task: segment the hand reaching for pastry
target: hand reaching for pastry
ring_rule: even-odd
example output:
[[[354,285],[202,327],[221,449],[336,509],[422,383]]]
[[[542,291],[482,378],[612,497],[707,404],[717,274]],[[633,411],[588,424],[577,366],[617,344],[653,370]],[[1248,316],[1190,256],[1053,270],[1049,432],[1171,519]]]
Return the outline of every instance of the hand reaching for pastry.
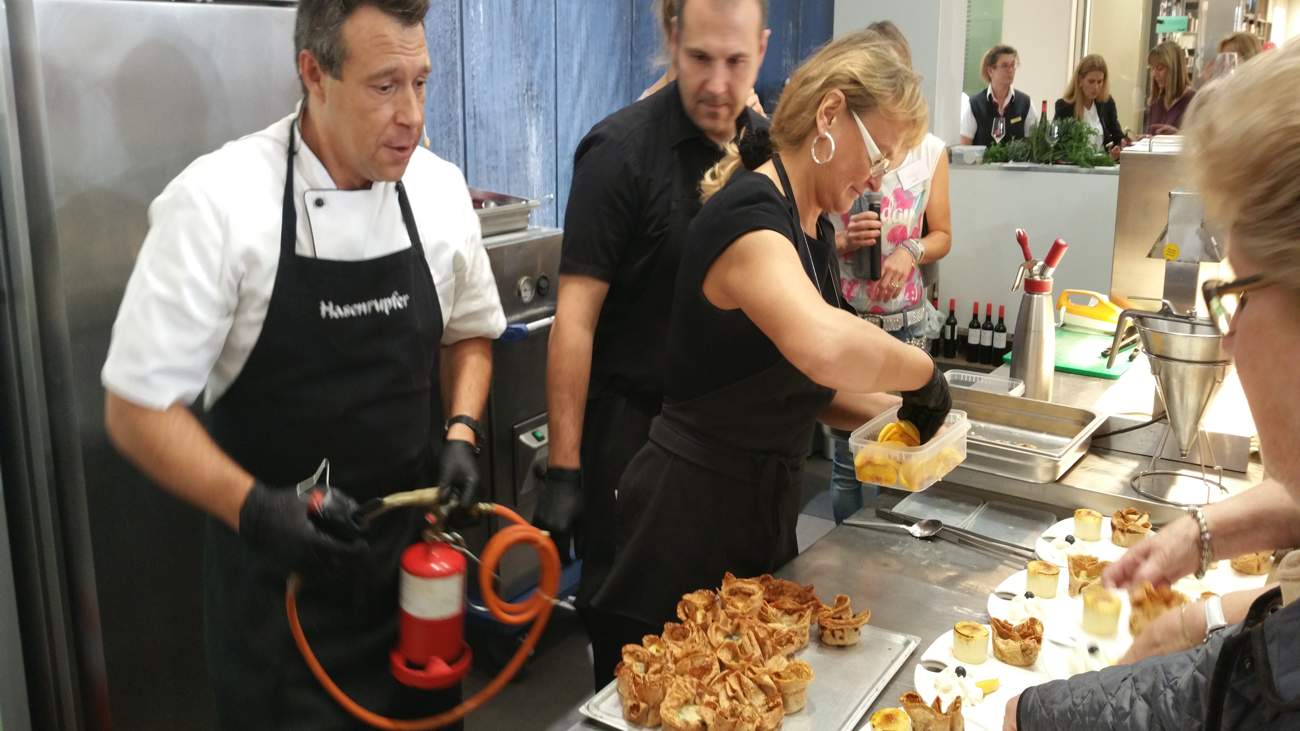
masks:
[[[1200,564],[1200,532],[1195,519],[1183,516],[1159,532],[1139,542],[1105,570],[1102,577],[1103,583],[1111,587],[1127,588],[1149,582],[1155,586],[1166,586],[1183,577],[1195,572]]]

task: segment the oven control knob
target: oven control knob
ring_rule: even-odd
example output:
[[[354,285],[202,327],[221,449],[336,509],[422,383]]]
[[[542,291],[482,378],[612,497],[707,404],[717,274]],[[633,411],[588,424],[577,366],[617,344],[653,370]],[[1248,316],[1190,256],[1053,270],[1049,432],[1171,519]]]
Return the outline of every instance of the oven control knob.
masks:
[[[517,285],[517,293],[523,304],[530,304],[535,298],[536,292],[532,278],[525,276],[519,279]]]
[[[544,297],[548,295],[551,287],[550,279],[547,275],[543,274],[538,276],[535,287],[537,295]]]

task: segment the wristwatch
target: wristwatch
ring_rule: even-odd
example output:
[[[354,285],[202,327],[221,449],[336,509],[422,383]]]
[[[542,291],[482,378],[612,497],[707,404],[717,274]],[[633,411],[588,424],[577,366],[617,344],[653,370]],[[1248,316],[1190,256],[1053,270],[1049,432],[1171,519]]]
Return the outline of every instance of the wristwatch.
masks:
[[[447,420],[444,429],[444,436],[454,424],[462,424],[470,428],[474,434],[475,438],[474,450],[476,454],[480,452],[485,439],[480,423],[475,419],[467,415],[455,415]]]
[[[1224,628],[1228,624],[1223,610],[1221,597],[1218,595],[1212,595],[1204,600],[1204,609],[1206,625],[1206,630],[1203,642],[1208,641],[1212,634]]]

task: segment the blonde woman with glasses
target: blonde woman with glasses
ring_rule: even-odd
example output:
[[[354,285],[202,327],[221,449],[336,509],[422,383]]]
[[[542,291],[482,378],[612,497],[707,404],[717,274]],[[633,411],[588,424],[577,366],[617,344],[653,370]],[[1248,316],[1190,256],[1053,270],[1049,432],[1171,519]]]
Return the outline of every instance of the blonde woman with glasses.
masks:
[[[797,555],[795,527],[801,506],[802,468],[817,420],[851,429],[899,402],[885,391],[903,392],[900,417],[912,421],[925,441],[935,434],[950,408],[946,382],[926,352],[904,344],[848,311],[839,294],[833,230],[825,213],[846,211],[864,190],[877,188],[884,171],[924,136],[928,116],[917,76],[877,34],[864,30],[826,44],[794,73],[775,112],[768,141],[759,136],[742,139],[702,181],[705,204],[690,227],[678,274],[668,343],[664,410],[652,423],[649,441],[630,462],[617,487],[618,547],[614,562],[592,604],[624,619],[625,635],[601,638],[620,645],[660,631],[684,593],[719,585],[727,570],[746,577],[774,571]]]
[[[1124,588],[1168,584],[1222,560],[1253,552],[1270,552],[1300,545],[1300,452],[1295,445],[1300,430],[1300,370],[1293,365],[1300,356],[1300,176],[1300,146],[1300,95],[1278,92],[1300,87],[1300,43],[1251,61],[1233,76],[1205,87],[1193,105],[1184,131],[1193,186],[1202,192],[1208,215],[1227,231],[1233,280],[1208,283],[1202,290],[1212,319],[1225,337],[1259,433],[1266,480],[1250,490],[1182,517],[1131,549],[1102,576],[1106,583]],[[1300,729],[1300,552],[1290,552],[1274,568],[1278,584],[1247,605],[1233,595],[1201,599],[1157,620],[1177,629],[1183,642],[1156,648],[1135,664],[1113,667],[1030,688],[1007,705],[1005,729],[1056,731],[1122,729]]]

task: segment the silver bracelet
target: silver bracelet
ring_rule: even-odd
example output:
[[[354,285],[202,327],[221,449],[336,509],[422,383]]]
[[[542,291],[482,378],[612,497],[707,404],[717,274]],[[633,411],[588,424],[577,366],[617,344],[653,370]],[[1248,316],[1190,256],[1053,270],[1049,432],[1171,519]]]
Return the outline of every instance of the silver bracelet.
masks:
[[[925,254],[924,244],[918,240],[914,239],[908,239],[903,241],[901,245],[913,256],[915,265],[920,265]]]
[[[1203,512],[1200,507],[1192,507],[1189,512],[1192,518],[1197,522],[1199,530],[1200,554],[1200,565],[1194,576],[1198,579],[1202,579],[1214,563],[1212,545],[1212,535]]]

